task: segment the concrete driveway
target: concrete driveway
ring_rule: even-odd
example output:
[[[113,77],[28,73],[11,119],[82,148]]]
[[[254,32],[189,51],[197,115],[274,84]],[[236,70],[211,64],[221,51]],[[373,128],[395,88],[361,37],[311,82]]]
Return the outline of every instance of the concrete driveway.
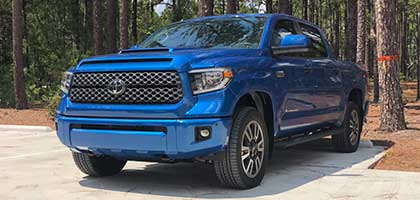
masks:
[[[73,163],[70,152],[60,144],[54,133],[47,133],[7,131],[0,131],[0,199],[85,199],[195,199],[216,199],[220,198],[231,199],[370,199],[420,199],[420,173],[382,171],[366,169],[383,153],[383,147],[361,148],[357,153],[349,154],[341,154],[332,152],[326,140],[300,146],[286,150],[276,151],[262,185],[254,189],[241,191],[222,188],[219,184],[211,166],[203,164],[180,163],[176,164],[164,164],[140,162],[129,162],[122,173],[113,177],[101,178],[90,178],[79,172]]]

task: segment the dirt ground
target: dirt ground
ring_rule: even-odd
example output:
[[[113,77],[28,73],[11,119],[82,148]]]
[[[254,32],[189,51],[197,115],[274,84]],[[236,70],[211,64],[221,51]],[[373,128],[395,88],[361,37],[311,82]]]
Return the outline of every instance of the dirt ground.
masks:
[[[25,110],[5,109],[0,109],[0,124],[21,125],[47,126],[51,127],[51,128],[55,129],[55,124],[52,117],[48,114],[48,110],[46,109],[33,109]]]
[[[380,111],[379,105],[375,104],[370,104],[370,110],[368,115],[367,122],[364,127],[362,138],[378,141],[383,144],[385,143],[390,144],[390,146],[385,157],[376,164],[375,168],[388,170],[411,171],[420,172],[420,102],[415,102],[416,94],[416,82],[401,83],[404,91],[404,101],[406,105],[405,115],[408,126],[407,130],[394,133],[385,133],[379,130],[378,131]],[[11,109],[0,109],[0,124],[29,125],[35,125],[48,126],[54,129],[54,123],[52,118],[48,115],[48,111],[45,109],[34,109],[18,111]]]
[[[402,83],[401,85],[403,89],[405,108],[405,115],[407,123],[407,130],[391,133],[385,133],[379,130],[380,107],[376,104],[371,105],[367,120],[367,124],[365,124],[362,138],[383,141],[388,141],[391,145],[387,152],[386,156],[380,161],[379,161],[375,167],[377,169],[420,172],[420,102],[416,102],[417,87],[415,82],[410,82],[408,83]]]

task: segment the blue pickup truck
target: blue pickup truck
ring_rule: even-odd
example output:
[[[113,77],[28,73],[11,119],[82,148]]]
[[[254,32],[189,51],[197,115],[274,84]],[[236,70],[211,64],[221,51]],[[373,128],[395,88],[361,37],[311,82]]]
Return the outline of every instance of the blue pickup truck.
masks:
[[[354,152],[358,148],[364,118],[368,108],[367,88],[368,78],[367,72],[356,64],[337,60],[323,32],[311,23],[285,14],[243,14],[207,17],[187,20],[169,25],[154,33],[140,44],[115,54],[92,57],[83,60],[65,73],[62,83],[62,97],[56,113],[57,133],[60,141],[71,149],[75,163],[82,172],[92,176],[107,176],[119,173],[128,161],[179,162],[197,161],[212,164],[219,180],[224,186],[243,189],[255,187],[262,181],[274,145],[286,147],[330,136],[334,148],[340,152]]]

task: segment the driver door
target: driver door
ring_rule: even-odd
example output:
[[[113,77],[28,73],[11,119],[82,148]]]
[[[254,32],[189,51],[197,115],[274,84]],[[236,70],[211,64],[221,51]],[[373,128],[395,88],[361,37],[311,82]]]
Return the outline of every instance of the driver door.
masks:
[[[314,104],[314,85],[316,79],[311,60],[306,58],[306,56],[297,54],[293,54],[289,55],[275,56],[276,62],[275,68],[276,80],[276,87],[280,91],[285,91],[285,96],[278,106],[278,110],[280,110],[280,114],[277,116],[281,132],[281,134],[288,134],[299,133],[309,128],[311,124],[311,115],[315,109]],[[273,31],[271,42],[271,47],[278,46],[283,38],[288,35],[294,34],[298,34],[295,22],[288,20],[279,20],[276,24]]]

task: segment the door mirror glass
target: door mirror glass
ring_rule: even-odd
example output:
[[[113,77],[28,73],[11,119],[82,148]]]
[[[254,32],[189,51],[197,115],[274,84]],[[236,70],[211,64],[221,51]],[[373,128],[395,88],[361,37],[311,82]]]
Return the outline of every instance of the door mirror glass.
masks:
[[[297,48],[309,48],[310,44],[310,40],[306,35],[298,34],[291,34],[293,35],[288,35],[284,37],[281,41],[279,45],[280,48],[288,48],[292,47]]]
[[[306,35],[298,34],[291,34],[293,35],[288,35],[283,38],[280,43],[278,47],[274,47],[272,48],[275,55],[296,54],[301,53],[305,53],[309,52],[309,49],[311,45],[311,41]]]

